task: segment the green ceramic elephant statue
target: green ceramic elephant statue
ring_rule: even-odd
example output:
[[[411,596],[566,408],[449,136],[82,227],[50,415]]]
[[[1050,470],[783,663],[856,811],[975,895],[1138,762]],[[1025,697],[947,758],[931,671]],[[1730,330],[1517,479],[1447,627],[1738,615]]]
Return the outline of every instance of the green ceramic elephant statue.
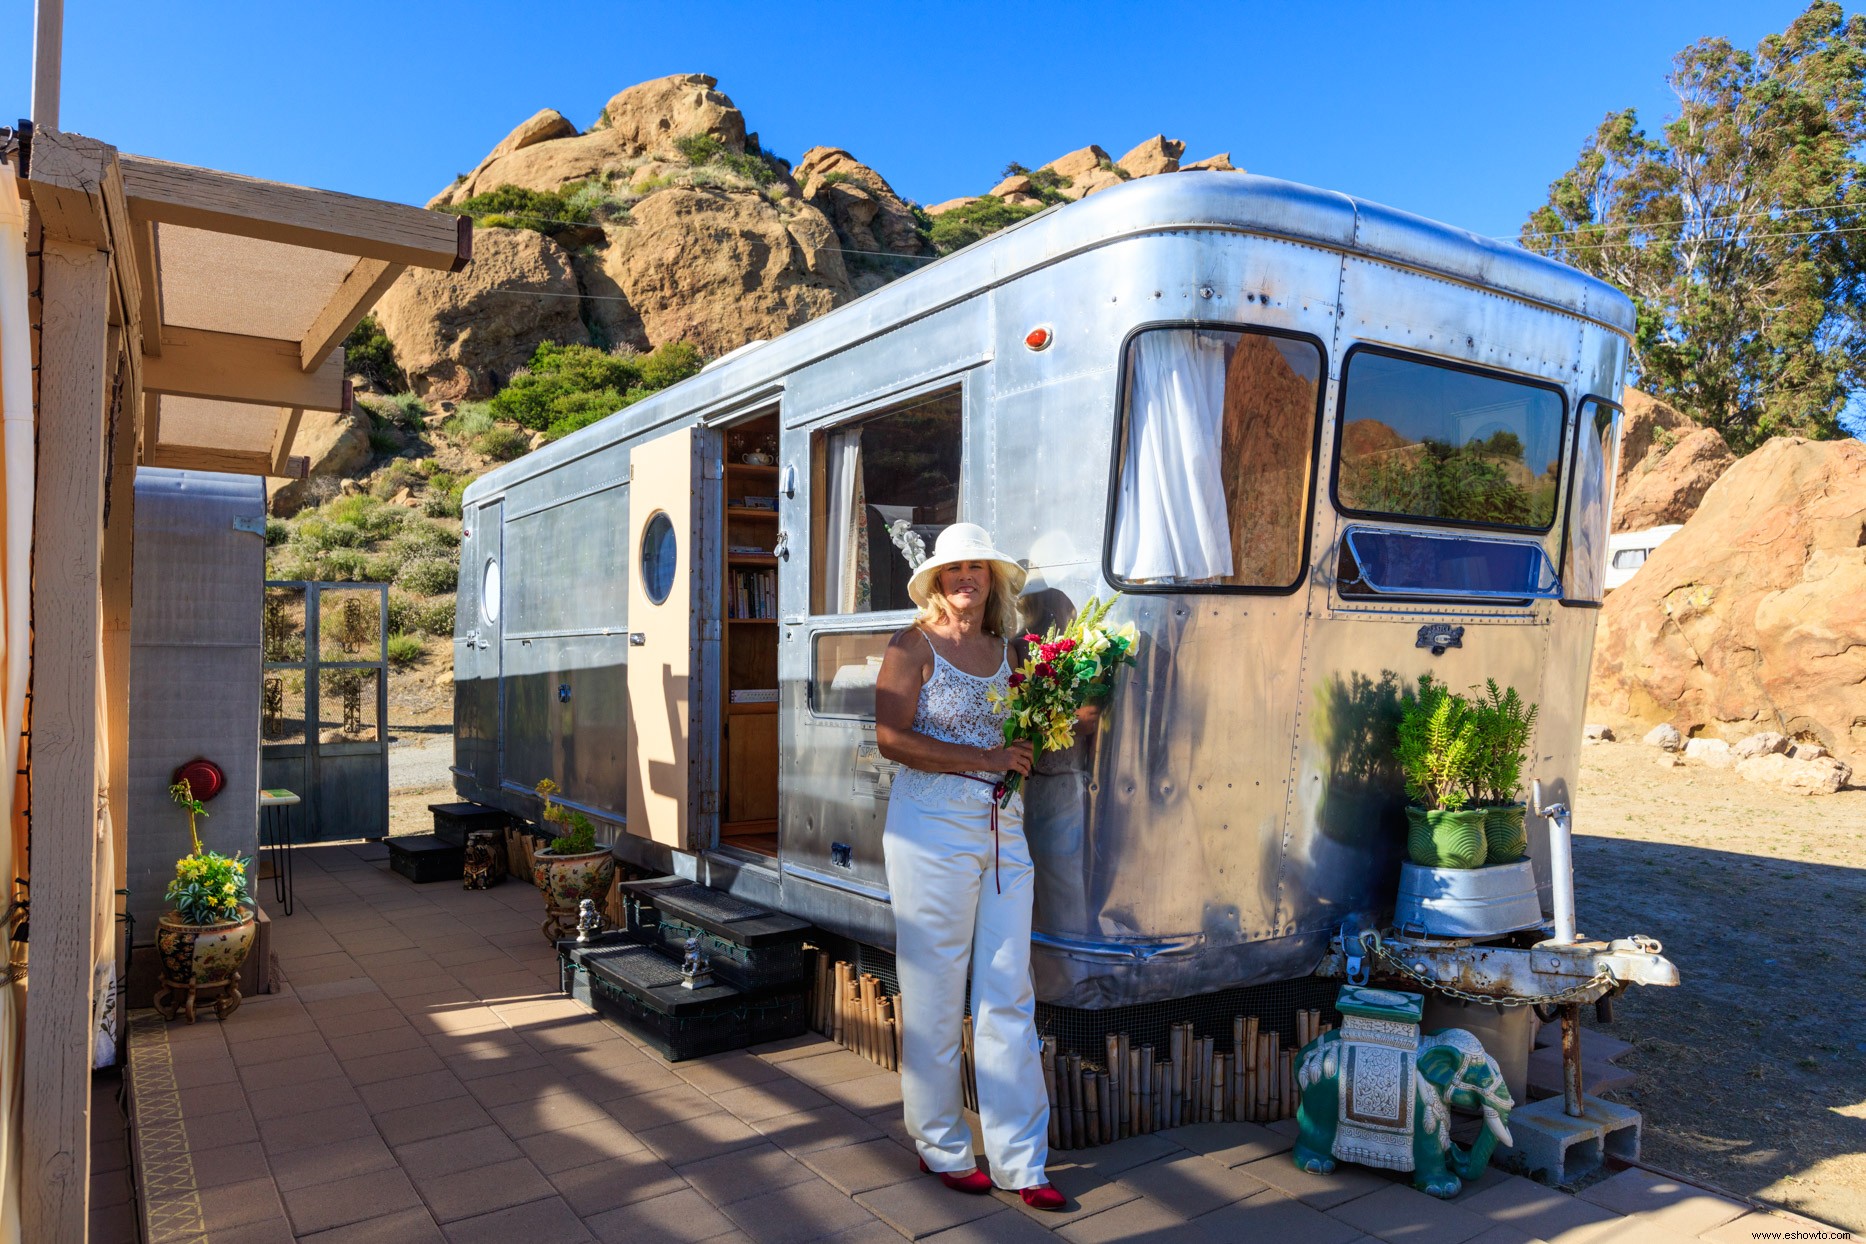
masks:
[[[1382,1049],[1344,1040],[1340,1032],[1327,1032],[1302,1049],[1297,1079],[1299,1137],[1291,1154],[1298,1167],[1315,1174],[1333,1171],[1338,1159],[1412,1173],[1415,1188],[1443,1199],[1457,1195],[1464,1181],[1481,1176],[1498,1144],[1512,1144],[1507,1122],[1514,1103],[1499,1067],[1474,1036],[1463,1030],[1451,1029],[1420,1037],[1410,1060],[1403,1049]],[[1450,1106],[1482,1112],[1486,1127],[1468,1151],[1453,1142],[1450,1132]]]

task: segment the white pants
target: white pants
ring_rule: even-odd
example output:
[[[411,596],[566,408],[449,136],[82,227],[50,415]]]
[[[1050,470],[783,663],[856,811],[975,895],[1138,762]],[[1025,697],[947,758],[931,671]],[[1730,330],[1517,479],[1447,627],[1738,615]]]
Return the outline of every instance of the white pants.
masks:
[[[1018,809],[1002,809],[995,873],[989,803],[976,798],[917,802],[899,795],[890,801],[883,846],[897,933],[897,963],[904,1013],[901,1070],[905,1126],[930,1170],[961,1174],[975,1169],[970,1133],[962,1118],[961,1046],[968,961],[971,969],[974,1059],[984,1146],[995,1184],[1016,1190],[1046,1182],[1048,1099],[1042,1076],[1029,962],[1034,872]]]

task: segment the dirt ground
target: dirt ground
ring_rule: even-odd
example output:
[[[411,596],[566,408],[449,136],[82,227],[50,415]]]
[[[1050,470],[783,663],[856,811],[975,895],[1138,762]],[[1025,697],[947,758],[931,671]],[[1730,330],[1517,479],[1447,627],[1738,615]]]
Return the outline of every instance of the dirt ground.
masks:
[[[1644,1156],[1656,1165],[1856,1231],[1866,1231],[1866,959],[1856,943],[1866,925],[1866,789],[1855,787],[1825,798],[1787,795],[1707,767],[1660,768],[1657,750],[1634,741],[1587,746],[1574,803],[1578,922],[1583,932],[1608,937],[1642,932],[1658,938],[1682,975],[1679,989],[1631,989],[1617,1000],[1612,1034],[1635,1045],[1619,1064],[1638,1073],[1637,1088],[1618,1095],[1644,1112]]]

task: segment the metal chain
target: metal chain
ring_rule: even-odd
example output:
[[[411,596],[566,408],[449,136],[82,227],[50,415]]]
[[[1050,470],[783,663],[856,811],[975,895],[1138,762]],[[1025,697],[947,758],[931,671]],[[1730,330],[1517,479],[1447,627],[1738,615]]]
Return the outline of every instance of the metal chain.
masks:
[[[1370,939],[1363,935],[1362,943],[1365,947],[1371,939],[1371,947],[1376,957],[1397,973],[1425,988],[1462,1001],[1494,1005],[1507,1008],[1535,1005],[1549,1005],[1592,1000],[1588,995],[1591,991],[1613,987],[1617,982],[1610,969],[1603,968],[1586,981],[1555,994],[1525,997],[1511,996],[1495,997],[1477,994],[1436,981],[1415,970],[1386,946],[1377,935]]]

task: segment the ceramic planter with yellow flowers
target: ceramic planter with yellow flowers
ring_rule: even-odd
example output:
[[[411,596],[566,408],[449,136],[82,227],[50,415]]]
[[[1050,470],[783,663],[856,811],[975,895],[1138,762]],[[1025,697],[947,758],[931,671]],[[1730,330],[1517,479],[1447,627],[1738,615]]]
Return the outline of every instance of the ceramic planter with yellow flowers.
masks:
[[[533,880],[544,896],[547,914],[540,928],[547,940],[554,942],[574,932],[582,899],[591,899],[599,913],[604,910],[616,876],[616,860],[608,849],[595,846],[593,825],[587,817],[553,802],[551,796],[560,790],[551,779],[544,779],[534,788],[543,801],[540,820],[556,828],[556,837],[547,850],[538,851],[533,860]]]
[[[195,1021],[197,1002],[204,996],[212,997],[216,1014],[223,1019],[240,1006],[239,973],[255,937],[256,919],[247,885],[248,860],[204,850],[195,828],[195,818],[206,814],[185,779],[171,787],[171,797],[189,813],[193,852],[177,861],[176,873],[164,896],[176,906],[158,921],[158,951],[162,967],[162,985],[152,1002],[169,1020],[182,1013],[190,1024]]]

